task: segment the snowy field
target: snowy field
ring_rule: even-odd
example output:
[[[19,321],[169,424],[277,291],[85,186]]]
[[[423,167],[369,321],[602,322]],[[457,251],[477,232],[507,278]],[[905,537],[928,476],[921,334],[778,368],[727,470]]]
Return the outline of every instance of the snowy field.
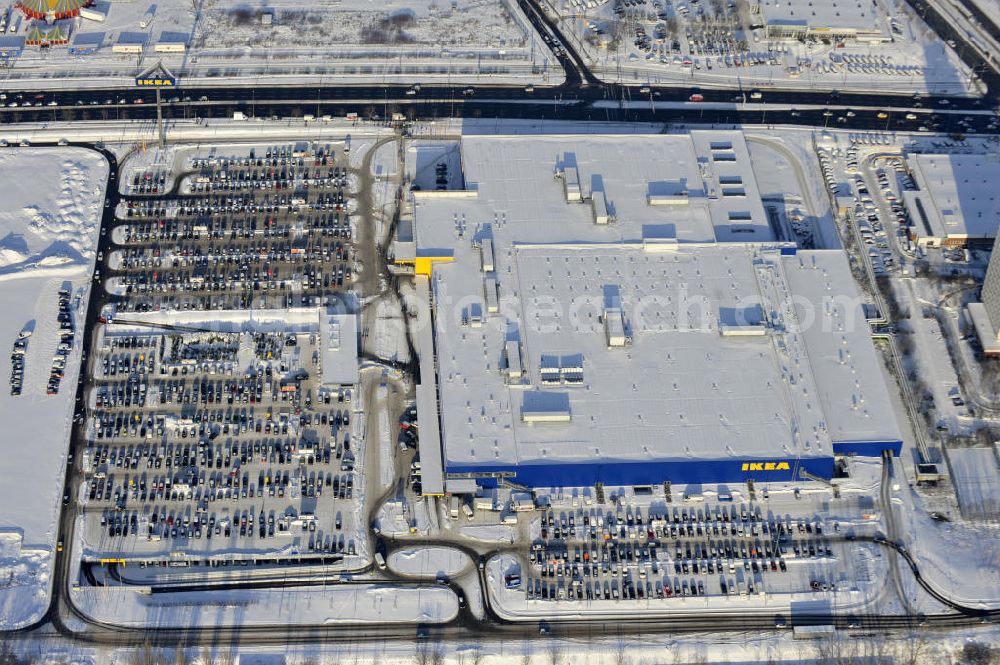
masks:
[[[307,3],[300,0],[270,0],[252,5],[213,0],[193,2],[186,0],[142,1],[104,4],[107,16],[103,23],[82,18],[60,20],[59,25],[69,36],[69,43],[41,49],[23,43],[32,22],[18,14],[19,31],[0,36],[0,47],[21,49],[8,78],[34,82],[55,81],[69,77],[93,81],[112,81],[131,87],[130,79],[159,60],[175,75],[183,79],[185,86],[211,83],[217,78],[256,80],[261,75],[291,83],[321,79],[325,76],[348,76],[359,80],[384,81],[388,77],[414,82],[452,75],[464,81],[512,80],[527,77],[540,82],[563,73],[538,45],[516,3],[490,0],[453,0],[449,2],[416,3],[409,0],[321,0]],[[121,43],[141,49],[142,55],[113,51]]]
[[[90,284],[89,276],[94,258],[107,164],[97,153],[67,148],[2,151],[0,158],[2,185],[0,220],[0,309],[5,315],[0,323],[0,338],[10,349],[21,331],[32,330],[25,357],[24,391],[20,396],[12,396],[8,387],[0,391],[0,419],[6,423],[4,440],[6,477],[0,488],[0,616],[0,627],[11,628],[31,622],[43,613],[47,605],[57,534],[57,524],[83,332],[78,328],[58,395],[46,395],[47,383],[58,340],[58,292],[62,287],[72,290],[70,305],[77,326],[83,320]],[[10,377],[10,353],[4,353],[2,374]]]
[[[787,41],[768,40],[762,29],[749,30],[750,20],[726,9],[714,15],[709,3],[665,0],[651,0],[616,17],[614,3],[577,0],[547,0],[553,14],[600,78],[634,84],[679,82],[695,85],[740,85],[743,90],[773,86],[828,89],[964,94],[974,89],[967,67],[909,8],[905,0],[879,0],[876,21],[893,39],[880,44]],[[714,43],[716,51],[707,51],[700,42]],[[895,19],[898,30],[890,33],[890,22]],[[648,48],[642,43],[644,37],[651,39]],[[724,3],[711,3],[721,9]]]
[[[449,49],[480,48],[518,48],[526,44],[526,36],[511,17],[506,3],[492,0],[456,0],[452,2],[417,3],[410,0],[321,0],[317,3],[298,0],[269,0],[256,10],[221,0],[206,0],[202,10],[202,23],[193,43],[197,48],[298,46],[314,46],[324,43],[364,46],[379,50],[389,47],[418,45]],[[269,28],[260,25],[260,15],[271,12],[273,25]]]

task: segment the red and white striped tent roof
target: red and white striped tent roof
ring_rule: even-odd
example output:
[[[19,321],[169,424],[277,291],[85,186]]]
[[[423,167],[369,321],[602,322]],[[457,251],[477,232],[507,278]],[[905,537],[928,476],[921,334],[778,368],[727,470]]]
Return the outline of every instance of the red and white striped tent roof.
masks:
[[[28,17],[36,19],[43,19],[49,17],[59,19],[78,15],[80,8],[89,5],[92,0],[19,0],[16,6]]]

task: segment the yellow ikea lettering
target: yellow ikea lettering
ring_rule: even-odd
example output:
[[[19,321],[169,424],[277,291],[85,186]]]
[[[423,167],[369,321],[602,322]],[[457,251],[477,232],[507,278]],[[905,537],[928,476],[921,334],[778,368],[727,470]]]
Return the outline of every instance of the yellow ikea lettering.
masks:
[[[742,463],[742,471],[773,471],[790,470],[790,466],[788,462],[754,462],[750,463]]]

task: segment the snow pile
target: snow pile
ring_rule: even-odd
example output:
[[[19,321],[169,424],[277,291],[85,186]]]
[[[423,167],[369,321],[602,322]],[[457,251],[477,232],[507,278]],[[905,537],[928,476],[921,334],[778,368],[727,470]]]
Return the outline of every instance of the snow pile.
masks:
[[[53,266],[84,266],[94,257],[93,238],[100,220],[102,178],[94,178],[94,168],[103,161],[95,152],[40,150],[0,152],[0,171],[6,175],[0,197],[5,202],[0,214],[0,276],[6,277]]]
[[[384,624],[442,623],[452,620],[458,613],[458,599],[449,588],[438,585],[407,586],[404,590],[395,585],[353,583],[329,585],[324,587],[289,587],[282,589],[245,589],[188,593],[161,593],[150,596],[134,593],[109,593],[95,588],[74,589],[74,601],[81,610],[95,619],[125,626],[189,627],[193,625],[240,626],[263,626],[310,624],[344,625],[377,623]]]
[[[35,549],[23,549],[22,534],[16,531],[9,530],[0,532],[0,604],[0,612],[7,617],[13,612],[23,611],[16,605],[27,601],[40,607],[44,607],[48,601],[46,590],[49,578],[48,567],[51,551],[45,548]]]
[[[391,553],[387,561],[388,566],[398,573],[408,575],[427,577],[435,577],[441,575],[450,577],[460,574],[470,563],[469,557],[459,550],[445,547],[421,547],[404,549]]]

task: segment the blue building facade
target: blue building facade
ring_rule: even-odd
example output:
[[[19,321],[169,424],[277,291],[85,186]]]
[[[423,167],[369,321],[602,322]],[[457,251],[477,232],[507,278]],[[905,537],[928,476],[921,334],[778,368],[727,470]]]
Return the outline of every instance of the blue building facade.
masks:
[[[897,457],[901,454],[902,446],[902,441],[898,440],[876,440],[874,441],[847,441],[833,442],[833,449],[836,455],[875,457],[880,457],[884,452],[889,451],[892,455]]]
[[[481,486],[495,486],[502,475],[516,483],[530,487],[569,487],[592,486],[599,482],[613,486],[655,485],[668,481],[679,484],[695,484],[744,483],[748,480],[767,482],[801,480],[800,469],[820,478],[830,479],[834,474],[834,456],[819,456],[796,458],[737,458],[690,460],[656,460],[645,462],[605,460],[590,462],[557,462],[549,461],[516,465],[466,465],[446,464],[447,477],[475,477]]]

